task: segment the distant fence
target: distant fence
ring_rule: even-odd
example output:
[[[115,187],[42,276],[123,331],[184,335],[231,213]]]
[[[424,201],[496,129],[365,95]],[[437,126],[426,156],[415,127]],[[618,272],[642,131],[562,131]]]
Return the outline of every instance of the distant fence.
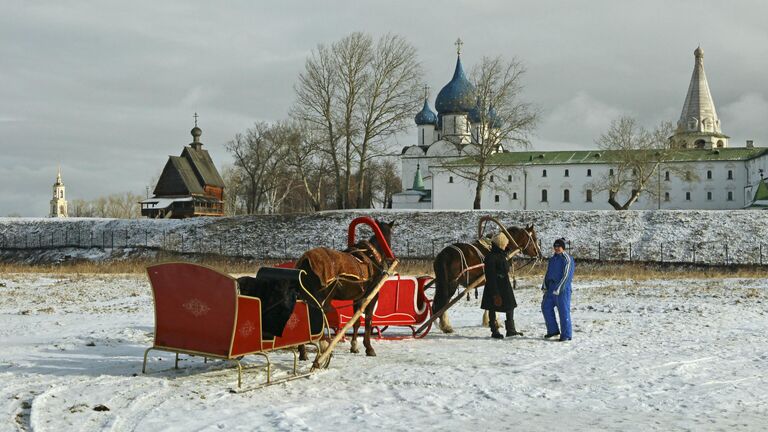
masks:
[[[304,251],[320,246],[338,249],[346,248],[346,241],[338,238],[316,241],[301,238],[269,239],[265,244],[235,233],[223,234],[193,229],[185,233],[143,230],[87,230],[57,229],[44,232],[19,234],[0,234],[0,251],[20,251],[80,249],[97,249],[106,252],[123,249],[158,251],[186,254],[204,254],[235,258],[258,259],[295,259]],[[756,265],[768,264],[768,246],[759,242],[750,243],[721,241],[701,242],[679,241],[657,242],[624,242],[595,240],[590,242],[568,242],[567,248],[576,258],[609,262],[649,262],[715,265],[747,264]],[[410,259],[432,259],[450,243],[474,241],[474,238],[443,238],[428,239],[394,239],[393,250],[398,257]],[[552,239],[540,239],[545,256],[549,254]]]

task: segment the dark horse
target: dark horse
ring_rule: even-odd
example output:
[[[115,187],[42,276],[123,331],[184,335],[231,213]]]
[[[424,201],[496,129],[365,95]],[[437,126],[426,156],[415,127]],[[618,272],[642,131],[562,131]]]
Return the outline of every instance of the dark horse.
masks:
[[[315,248],[304,253],[295,264],[295,268],[303,270],[308,274],[304,279],[304,285],[326,311],[330,309],[330,300],[352,300],[355,311],[359,309],[364,298],[368,296],[375,286],[377,280],[385,273],[387,266],[384,256],[384,249],[375,235],[368,240],[361,241],[343,251],[339,251],[327,248]],[[376,296],[365,308],[365,323],[364,344],[367,356],[376,356],[370,341],[373,311],[379,296]],[[390,243],[392,229],[394,222],[386,223],[376,220],[386,242]],[[359,327],[359,320],[355,320],[353,329],[350,352],[357,353],[357,334]],[[306,352],[300,347],[301,359],[306,360]]]
[[[435,294],[432,305],[432,310],[437,312],[448,303],[456,292],[459,285],[466,287],[484,274],[483,265],[483,257],[490,251],[489,244],[479,240],[470,244],[466,243],[455,243],[444,248],[437,255],[433,264],[435,275]],[[527,256],[540,258],[541,254],[533,224],[524,228],[514,227],[507,227],[507,231],[512,237],[507,248],[508,252],[517,249]],[[440,318],[440,329],[445,333],[453,333],[447,311]]]

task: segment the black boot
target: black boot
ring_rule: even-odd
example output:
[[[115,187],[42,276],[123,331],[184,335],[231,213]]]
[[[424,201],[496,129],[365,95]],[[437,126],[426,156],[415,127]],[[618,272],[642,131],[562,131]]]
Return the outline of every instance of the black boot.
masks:
[[[523,333],[516,330],[515,325],[514,319],[509,319],[505,321],[506,331],[506,335],[507,337],[516,336],[523,336]]]
[[[491,337],[497,339],[502,339],[505,337],[498,330],[498,326],[494,316],[494,318],[490,323],[491,333]]]

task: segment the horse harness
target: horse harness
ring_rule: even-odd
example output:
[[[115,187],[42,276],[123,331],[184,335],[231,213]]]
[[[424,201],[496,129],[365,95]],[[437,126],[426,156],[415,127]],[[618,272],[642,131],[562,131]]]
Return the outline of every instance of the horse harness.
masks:
[[[370,281],[374,274],[376,274],[376,270],[386,273],[386,270],[379,263],[383,262],[383,257],[370,241],[365,240],[357,243],[356,245],[345,250],[343,252],[349,254],[357,260],[359,266],[366,266],[367,270],[368,278],[364,279],[355,280],[344,275],[339,275],[328,285],[332,288],[322,303],[323,308],[327,301],[333,297],[333,293],[341,284],[356,285],[359,287],[361,295],[365,293],[365,287]]]

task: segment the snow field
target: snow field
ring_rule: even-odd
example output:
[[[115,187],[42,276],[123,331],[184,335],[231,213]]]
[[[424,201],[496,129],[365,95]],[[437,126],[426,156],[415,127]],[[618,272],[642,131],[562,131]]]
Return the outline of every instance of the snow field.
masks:
[[[29,274],[3,275],[0,279],[0,413],[0,430],[139,430],[360,430],[370,428],[395,430],[481,428],[545,430],[567,426],[574,430],[762,430],[768,419],[765,365],[768,360],[768,345],[763,342],[768,316],[767,279],[727,279],[664,281],[624,281],[578,282],[578,272],[573,295],[574,340],[568,344],[540,340],[544,327],[539,308],[538,280],[524,279],[518,284],[516,320],[525,337],[491,341],[488,329],[480,327],[479,300],[461,301],[451,311],[456,333],[444,336],[436,328],[423,340],[374,341],[378,356],[373,358],[348,353],[348,342],[337,346],[330,368],[303,379],[246,393],[230,394],[237,377],[233,369],[222,370],[219,361],[205,366],[200,358],[182,360],[183,371],[172,372],[172,354],[151,352],[148,375],[140,375],[143,350],[152,344],[153,316],[150,286],[143,275],[62,276]],[[277,374],[287,372],[293,356],[285,352],[272,355]],[[246,384],[263,379],[253,370],[245,373]],[[109,411],[93,410],[103,404]]]

